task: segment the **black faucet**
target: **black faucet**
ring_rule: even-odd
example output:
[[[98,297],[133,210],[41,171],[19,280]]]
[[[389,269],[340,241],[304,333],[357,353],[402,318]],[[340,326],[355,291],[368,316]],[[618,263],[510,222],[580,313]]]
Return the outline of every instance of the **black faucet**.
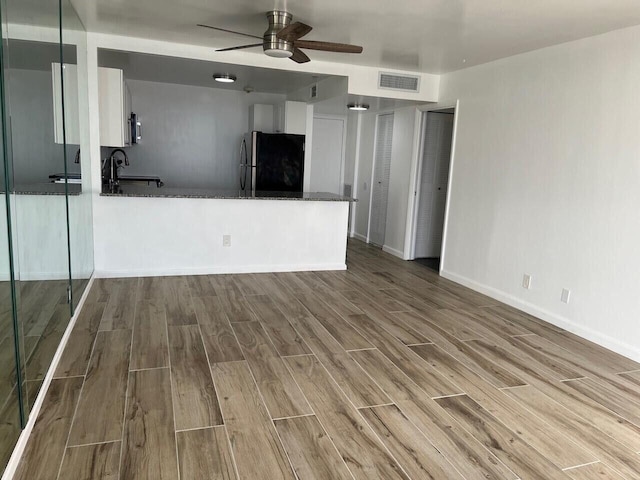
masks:
[[[120,148],[115,148],[111,153],[108,159],[104,162],[103,167],[103,179],[106,181],[104,182],[109,184],[109,187],[113,187],[119,185],[118,174],[118,170],[122,167],[123,161],[125,166],[129,166],[130,164],[127,154],[124,150]],[[124,159],[116,158],[116,154],[121,153]],[[109,166],[108,167],[108,171],[105,172],[105,167]]]

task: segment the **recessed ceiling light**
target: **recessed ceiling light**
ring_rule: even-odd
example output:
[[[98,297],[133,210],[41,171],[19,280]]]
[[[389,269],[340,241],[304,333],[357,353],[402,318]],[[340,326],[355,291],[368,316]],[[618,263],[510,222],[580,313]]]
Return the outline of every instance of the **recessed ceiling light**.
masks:
[[[367,104],[354,103],[350,103],[347,105],[348,109],[356,111],[365,111],[369,109],[369,105]]]
[[[222,83],[231,83],[235,82],[237,78],[236,77],[235,75],[225,74],[214,74],[213,77],[215,81]]]

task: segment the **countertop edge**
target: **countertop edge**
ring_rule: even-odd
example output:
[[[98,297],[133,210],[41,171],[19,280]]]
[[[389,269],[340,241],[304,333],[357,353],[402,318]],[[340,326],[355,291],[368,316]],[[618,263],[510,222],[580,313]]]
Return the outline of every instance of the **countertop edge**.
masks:
[[[182,194],[142,193],[119,193],[101,192],[100,196],[106,197],[137,198],[154,198],[177,199],[201,199],[224,200],[252,200],[256,201],[263,200],[316,202],[320,201],[331,202],[357,202],[358,200],[353,198],[336,196],[335,198],[328,197],[324,197],[320,195],[316,197],[311,196],[304,198],[281,196],[247,197],[249,196],[216,194]]]

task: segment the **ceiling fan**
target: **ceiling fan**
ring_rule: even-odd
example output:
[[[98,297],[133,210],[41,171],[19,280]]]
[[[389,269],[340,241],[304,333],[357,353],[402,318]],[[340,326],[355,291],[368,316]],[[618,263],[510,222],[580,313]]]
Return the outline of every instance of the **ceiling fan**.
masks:
[[[240,35],[261,40],[262,42],[215,50],[218,52],[250,48],[262,46],[265,54],[276,58],[289,58],[298,63],[305,63],[311,60],[301,49],[308,49],[342,53],[362,53],[363,47],[354,45],[320,41],[304,40],[300,39],[311,31],[312,27],[300,22],[291,23],[292,15],[285,11],[274,10],[266,13],[269,25],[262,37],[199,23],[198,26]]]

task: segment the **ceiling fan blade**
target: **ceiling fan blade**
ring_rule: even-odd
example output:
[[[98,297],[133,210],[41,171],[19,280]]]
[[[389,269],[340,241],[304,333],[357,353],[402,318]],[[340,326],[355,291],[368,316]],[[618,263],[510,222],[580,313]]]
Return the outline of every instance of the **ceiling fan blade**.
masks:
[[[299,22],[295,22],[285,27],[276,34],[277,38],[283,40],[292,42],[304,36],[309,33],[312,29],[312,27],[303,23]]]
[[[304,40],[296,40],[294,43],[294,47],[301,48],[342,53],[362,53],[363,49],[361,46],[346,44],[329,42]]]
[[[294,52],[290,59],[297,63],[305,63],[310,61],[310,58],[303,52],[299,49],[298,48],[294,48]]]
[[[197,26],[207,28],[224,32],[229,33],[231,33],[257,39],[262,39],[262,37],[244,33],[226,29],[203,24],[197,24]]]
[[[243,49],[251,48],[261,46],[263,46],[263,43],[259,43],[255,44],[243,45],[241,46],[231,47],[220,49],[215,50],[215,52],[219,52],[236,50]]]

